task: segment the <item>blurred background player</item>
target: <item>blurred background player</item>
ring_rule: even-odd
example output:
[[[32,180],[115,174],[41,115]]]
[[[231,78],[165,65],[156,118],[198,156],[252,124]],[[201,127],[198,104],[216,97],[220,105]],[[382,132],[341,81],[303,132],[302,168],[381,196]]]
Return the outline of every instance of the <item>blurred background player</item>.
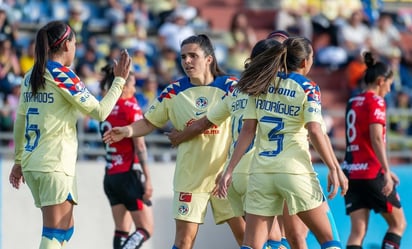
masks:
[[[345,199],[346,212],[351,218],[351,229],[346,249],[361,249],[367,230],[371,210],[381,214],[389,226],[383,239],[382,248],[388,248],[399,249],[403,233],[406,227],[406,222],[399,196],[395,188],[399,181],[390,168],[386,153],[386,106],[384,97],[390,90],[393,79],[393,73],[390,67],[380,61],[376,61],[371,52],[365,52],[363,56],[367,67],[364,76],[365,90],[359,94],[349,99],[346,111],[346,151],[344,163],[342,167],[349,179],[349,189]]]
[[[150,200],[153,189],[149,170],[147,164],[147,152],[144,137],[137,137],[124,139],[116,143],[105,145],[106,155],[106,167],[104,181],[104,191],[110,203],[115,227],[113,243],[113,249],[135,249],[140,248],[144,241],[148,240],[153,232],[154,223],[152,205]],[[128,125],[143,117],[142,111],[134,95],[136,90],[135,85],[135,79],[134,74],[130,73],[119,99],[107,119],[99,124],[101,134],[115,126]],[[104,77],[101,83],[101,88],[103,95],[111,86],[114,77],[112,65],[108,65],[103,68]],[[133,221],[136,231],[129,236],[132,223]]]

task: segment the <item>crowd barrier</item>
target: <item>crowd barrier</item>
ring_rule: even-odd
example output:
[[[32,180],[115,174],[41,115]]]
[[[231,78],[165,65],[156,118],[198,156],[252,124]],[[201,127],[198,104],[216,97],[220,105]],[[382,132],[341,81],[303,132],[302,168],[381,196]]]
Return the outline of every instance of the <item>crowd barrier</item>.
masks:
[[[82,125],[84,122],[80,119],[78,123],[78,139],[79,143],[78,156],[79,159],[95,159],[104,156],[105,153],[100,134],[96,132],[92,133],[85,131]],[[391,162],[398,163],[408,163],[412,162],[412,137],[407,135],[397,134],[390,132],[388,127],[387,132],[388,156]],[[176,149],[172,148],[167,136],[161,133],[154,132],[144,137],[148,148],[149,158],[158,161],[173,161],[176,157]],[[7,157],[12,157],[14,150],[12,143],[13,139],[12,132],[2,132],[0,134],[0,155]],[[343,159],[345,147],[345,140],[343,135],[331,137],[331,141],[333,145],[336,155],[340,161]],[[407,109],[403,110],[397,109],[388,109],[387,114],[387,119],[390,120],[390,118],[396,115],[402,119],[407,119],[412,121],[412,109]],[[332,116],[334,120],[335,129],[344,129],[344,113],[342,110],[328,111],[328,115]],[[312,150],[313,162],[320,162],[319,154]],[[344,134],[344,131],[334,132],[339,133]]]
[[[99,159],[104,157],[105,153],[104,147],[102,142],[101,135],[97,132],[86,132],[82,127],[83,120],[82,122],[81,118],[78,122],[78,129],[77,133],[78,139],[78,159]],[[148,148],[149,159],[159,161],[169,162],[170,161],[174,161],[176,157],[176,149],[172,147],[168,139],[164,134],[154,132],[144,137]],[[12,158],[14,153],[13,138],[13,132],[1,132],[0,134],[0,156],[7,158]]]

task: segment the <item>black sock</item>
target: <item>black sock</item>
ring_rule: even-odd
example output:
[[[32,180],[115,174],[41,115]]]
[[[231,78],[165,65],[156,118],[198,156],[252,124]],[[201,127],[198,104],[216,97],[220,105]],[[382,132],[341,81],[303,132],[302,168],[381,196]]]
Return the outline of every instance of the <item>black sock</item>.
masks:
[[[346,249],[362,249],[362,246],[352,245],[348,245],[347,244]]]
[[[382,249],[398,249],[400,248],[401,236],[398,235],[393,233],[388,232],[388,233],[385,234],[382,244]]]
[[[113,242],[113,248],[116,249],[121,249],[121,248],[123,244],[127,239],[129,234],[129,232],[122,231],[116,230],[114,235]]]

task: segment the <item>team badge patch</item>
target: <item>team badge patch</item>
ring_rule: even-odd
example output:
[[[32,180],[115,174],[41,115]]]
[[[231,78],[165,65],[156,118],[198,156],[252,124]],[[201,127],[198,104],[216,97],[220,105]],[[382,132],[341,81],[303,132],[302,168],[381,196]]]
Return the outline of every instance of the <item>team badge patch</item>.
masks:
[[[180,202],[191,202],[192,194],[193,193],[184,192],[180,192],[179,199]]]
[[[205,109],[208,105],[208,99],[205,97],[199,97],[196,101],[195,105],[196,105],[197,108],[201,109]]]
[[[75,87],[76,91],[80,92],[84,90],[85,88],[85,86],[83,82],[82,81],[78,82],[76,85],[75,83]]]
[[[181,215],[187,215],[189,211],[189,208],[187,204],[185,203],[181,205],[180,205],[178,209],[178,213]]]

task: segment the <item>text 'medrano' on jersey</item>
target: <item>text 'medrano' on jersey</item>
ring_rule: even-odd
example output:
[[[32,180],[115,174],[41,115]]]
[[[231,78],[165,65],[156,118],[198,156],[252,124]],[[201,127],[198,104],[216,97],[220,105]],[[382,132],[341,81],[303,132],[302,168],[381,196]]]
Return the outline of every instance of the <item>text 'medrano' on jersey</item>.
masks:
[[[47,69],[48,69],[59,88],[67,90],[72,96],[74,96],[85,91],[85,86],[84,84],[73,71],[69,68],[60,64],[60,63],[52,61],[48,61],[47,64]]]

